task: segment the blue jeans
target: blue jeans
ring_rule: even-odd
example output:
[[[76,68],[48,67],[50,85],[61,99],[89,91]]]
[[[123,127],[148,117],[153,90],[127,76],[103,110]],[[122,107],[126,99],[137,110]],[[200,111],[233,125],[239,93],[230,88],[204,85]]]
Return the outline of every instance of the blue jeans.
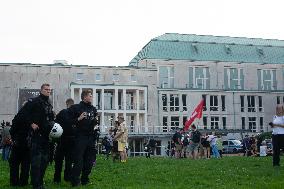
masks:
[[[218,158],[220,157],[219,151],[218,150],[217,145],[213,145],[211,146],[212,148],[213,157]]]
[[[6,161],[10,158],[9,157],[11,149],[11,145],[6,145],[4,146],[3,147],[2,154],[2,158],[5,162]]]

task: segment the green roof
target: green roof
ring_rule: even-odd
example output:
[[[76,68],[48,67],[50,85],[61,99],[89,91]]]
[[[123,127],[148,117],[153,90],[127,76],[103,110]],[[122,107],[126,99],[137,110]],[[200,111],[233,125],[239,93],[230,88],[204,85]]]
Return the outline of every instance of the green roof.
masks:
[[[154,59],[177,60],[204,61],[236,62],[255,63],[274,63],[272,64],[284,63],[284,41],[282,40],[253,38],[235,37],[215,36],[203,35],[185,34],[167,33],[153,39],[147,44],[143,48],[131,61],[128,65],[133,66],[138,65],[139,61],[145,59]]]

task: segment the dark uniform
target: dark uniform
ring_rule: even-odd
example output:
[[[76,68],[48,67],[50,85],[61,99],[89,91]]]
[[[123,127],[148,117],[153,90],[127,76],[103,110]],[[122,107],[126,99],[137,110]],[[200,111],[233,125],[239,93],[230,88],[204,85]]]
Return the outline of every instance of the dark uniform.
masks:
[[[26,108],[25,115],[26,122],[30,127],[33,122],[38,125],[39,129],[32,131],[30,143],[31,143],[31,182],[34,188],[39,188],[39,189],[43,188],[43,180],[46,168],[47,168],[49,157],[49,134],[53,125],[54,121],[54,115],[52,110],[53,108],[49,101],[48,96],[44,96],[41,93],[39,97],[34,98],[28,103]]]
[[[57,142],[55,157],[55,167],[54,182],[60,182],[61,180],[61,176],[63,161],[65,158],[65,162],[64,179],[66,181],[70,181],[71,179],[72,159],[72,153],[74,145],[74,137],[75,139],[74,133],[74,129],[71,122],[70,114],[68,110],[69,109],[63,109],[57,114],[55,122],[59,123],[62,127],[64,132],[63,133],[58,143]]]
[[[12,126],[10,130],[10,133],[12,138],[13,144],[11,153],[9,161],[10,171],[10,185],[13,186],[24,186],[28,184],[29,173],[30,169],[30,149],[28,145],[28,136],[30,131],[30,127],[26,122],[25,124],[23,116],[27,105],[22,108],[21,108],[17,115],[14,118],[12,122]],[[21,170],[20,175],[19,173],[19,169]]]
[[[72,169],[72,177],[71,182],[72,186],[78,186],[80,183],[80,173],[81,175],[81,184],[84,185],[88,183],[89,179],[88,177],[91,172],[96,153],[95,148],[95,137],[94,128],[97,123],[96,119],[97,113],[96,108],[89,103],[86,103],[82,101],[80,103],[72,106],[68,109],[70,112],[74,121],[72,122],[76,125],[75,130],[76,133],[75,138],[75,144],[73,148],[74,149],[73,160],[74,163]],[[79,122],[77,118],[84,112],[88,113],[86,117]]]

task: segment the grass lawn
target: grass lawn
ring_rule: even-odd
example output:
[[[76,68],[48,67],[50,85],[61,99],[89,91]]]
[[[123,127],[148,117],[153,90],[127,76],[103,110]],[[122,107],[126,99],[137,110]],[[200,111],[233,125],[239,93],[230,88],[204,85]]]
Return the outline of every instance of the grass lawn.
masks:
[[[151,188],[155,189],[176,188],[186,189],[193,188],[204,188],[208,189],[215,188],[262,188],[284,188],[284,167],[280,167],[276,168],[272,167],[272,157],[243,157],[239,156],[229,157],[225,157],[222,159],[198,160],[162,158],[155,158],[147,159],[144,157],[129,158],[128,162],[124,164],[120,163],[114,163],[110,160],[104,160],[102,156],[98,156],[97,164],[90,176],[92,183],[85,186],[78,187],[87,189],[102,188],[108,189],[113,188],[120,188],[124,189],[133,188]],[[49,166],[45,178],[46,185],[48,189],[65,189],[70,188],[70,184],[63,181],[61,184],[57,185],[52,182],[54,170],[54,166]],[[6,189],[13,188],[9,186],[9,172],[8,163],[0,160],[0,189]],[[24,189],[32,188],[30,185]],[[284,158],[280,161],[284,163]]]

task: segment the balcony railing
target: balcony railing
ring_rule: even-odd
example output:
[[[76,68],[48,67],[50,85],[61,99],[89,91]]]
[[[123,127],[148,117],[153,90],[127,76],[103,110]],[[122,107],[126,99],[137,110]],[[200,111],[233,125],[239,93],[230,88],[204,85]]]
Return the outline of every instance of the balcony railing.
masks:
[[[129,135],[151,135],[155,134],[162,135],[171,135],[175,133],[175,131],[179,129],[178,127],[170,126],[137,126],[133,125],[135,126],[127,126]],[[212,126],[197,126],[197,128],[201,131],[208,132],[212,131],[224,133],[225,132],[249,132],[249,129],[240,129],[242,128],[241,126],[237,127],[231,126],[226,126],[224,129],[224,127],[220,125],[212,128],[210,127]],[[102,135],[103,134],[107,134],[110,127],[114,127],[112,126],[105,126],[104,133],[101,125],[100,127]],[[254,132],[261,128],[253,128],[255,129],[250,129]]]

